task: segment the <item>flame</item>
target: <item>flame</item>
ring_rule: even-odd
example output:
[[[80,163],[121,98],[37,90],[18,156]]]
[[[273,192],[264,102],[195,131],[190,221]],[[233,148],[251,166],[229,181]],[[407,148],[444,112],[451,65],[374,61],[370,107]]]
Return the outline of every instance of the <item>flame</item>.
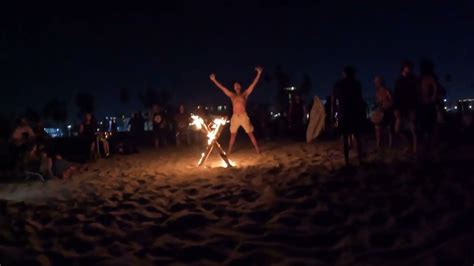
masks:
[[[229,165],[222,159],[221,158],[221,162],[220,166],[226,168],[231,167],[235,167],[236,165],[234,162],[229,159],[228,160],[230,165]]]
[[[197,115],[191,114],[192,121],[189,125],[194,127],[198,130],[202,130],[206,132],[208,140],[207,141],[208,145],[212,145],[215,140],[216,140],[217,136],[217,135],[221,129],[221,127],[226,125],[226,124],[230,122],[225,118],[221,117],[222,118],[216,118],[208,125],[206,125],[203,119]],[[234,166],[235,164],[229,160],[230,164],[229,166],[222,158],[222,166],[225,167]],[[202,152],[200,160],[198,161],[198,165],[200,164],[206,155],[207,154],[203,153]]]
[[[195,129],[201,130],[204,124],[204,122],[202,118],[196,115],[193,115],[192,113],[191,117],[193,120],[191,124],[190,122],[190,126],[194,126],[197,128]]]

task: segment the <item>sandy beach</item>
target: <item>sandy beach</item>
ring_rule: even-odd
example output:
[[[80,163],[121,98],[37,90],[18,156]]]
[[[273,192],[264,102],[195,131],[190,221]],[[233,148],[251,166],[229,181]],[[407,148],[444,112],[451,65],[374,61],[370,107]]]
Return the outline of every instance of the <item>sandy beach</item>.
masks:
[[[387,151],[383,155],[369,152],[366,163],[357,168],[345,169],[339,141],[314,144],[276,143],[263,144],[263,155],[256,155],[250,147],[241,147],[230,157],[237,167],[225,169],[215,154],[209,159],[208,167],[200,168],[195,166],[200,154],[200,149],[167,149],[159,151],[147,150],[135,155],[119,156],[89,164],[70,180],[51,180],[45,183],[36,182],[0,184],[0,265],[6,265],[220,265],[472,265],[474,261],[474,187],[472,149],[445,152],[440,163],[421,165],[397,151]]]

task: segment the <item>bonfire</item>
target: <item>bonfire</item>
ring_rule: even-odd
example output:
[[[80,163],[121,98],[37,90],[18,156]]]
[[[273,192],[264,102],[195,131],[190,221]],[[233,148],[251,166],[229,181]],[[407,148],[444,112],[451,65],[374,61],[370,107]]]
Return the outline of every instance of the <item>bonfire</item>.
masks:
[[[231,161],[229,159],[227,155],[222,148],[218,141],[217,141],[224,127],[228,122],[226,117],[215,118],[213,121],[208,124],[200,117],[196,115],[191,115],[192,121],[191,125],[195,127],[198,130],[202,131],[207,137],[207,146],[205,151],[201,153],[201,157],[198,162],[198,166],[201,166],[205,163],[212,152],[215,148],[217,150],[226,168],[227,167],[232,167]]]

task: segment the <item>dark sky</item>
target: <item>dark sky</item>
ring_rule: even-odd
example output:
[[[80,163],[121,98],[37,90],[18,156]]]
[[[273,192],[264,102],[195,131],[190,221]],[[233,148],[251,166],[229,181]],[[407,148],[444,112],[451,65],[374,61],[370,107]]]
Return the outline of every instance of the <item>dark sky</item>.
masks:
[[[119,88],[129,88],[133,97],[148,86],[173,92],[173,101],[213,101],[227,103],[226,99],[208,80],[209,73],[215,71],[219,80],[227,84],[236,79],[248,83],[253,77],[255,64],[263,65],[265,73],[273,72],[279,64],[290,74],[296,86],[300,84],[303,73],[308,73],[313,81],[313,94],[326,95],[346,64],[355,65],[367,97],[373,92],[372,79],[375,73],[383,75],[391,86],[398,73],[400,61],[406,58],[416,62],[423,58],[433,58],[438,73],[451,98],[474,96],[474,1],[288,1],[277,0],[233,1],[181,1],[177,0],[149,6],[87,5],[81,2],[65,6],[29,5],[2,8],[0,21],[1,97],[1,113],[10,110],[22,111],[29,105],[39,109],[47,100],[56,97],[73,105],[74,94],[84,91],[94,93],[100,115],[122,108],[119,103]],[[258,102],[273,99],[274,85],[262,82],[252,97]],[[444,81],[447,74],[452,76],[452,82]]]

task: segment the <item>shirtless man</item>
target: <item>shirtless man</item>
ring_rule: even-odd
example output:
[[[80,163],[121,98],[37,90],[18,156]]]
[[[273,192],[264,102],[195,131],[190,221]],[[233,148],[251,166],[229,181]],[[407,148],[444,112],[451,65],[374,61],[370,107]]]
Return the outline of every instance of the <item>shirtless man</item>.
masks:
[[[262,67],[256,67],[255,69],[257,73],[256,77],[246,90],[242,93],[240,83],[234,81],[234,89],[235,93],[232,92],[215,79],[217,78],[214,73],[210,75],[210,80],[230,98],[232,102],[233,110],[233,114],[231,119],[230,132],[231,133],[228,150],[229,155],[232,152],[232,148],[235,142],[237,132],[240,126],[242,126],[249,137],[257,153],[260,153],[260,151],[255,137],[253,133],[254,129],[247,114],[246,109],[247,98],[251,94],[259,80],[262,72]]]

